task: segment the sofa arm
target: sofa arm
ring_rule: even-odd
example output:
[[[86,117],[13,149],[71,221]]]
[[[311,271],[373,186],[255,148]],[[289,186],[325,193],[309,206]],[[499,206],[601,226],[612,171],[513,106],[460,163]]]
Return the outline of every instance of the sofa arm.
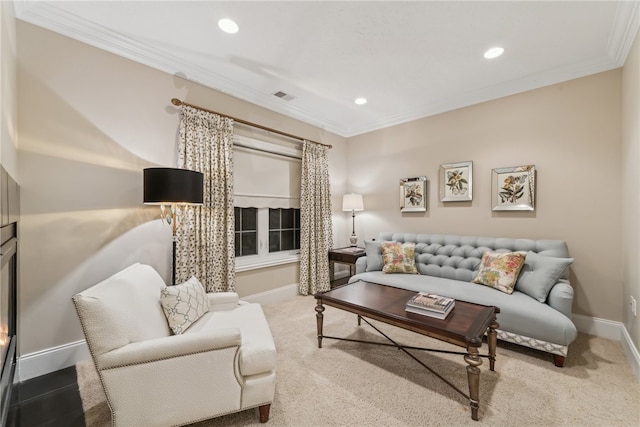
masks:
[[[569,282],[561,278],[551,289],[547,298],[547,304],[563,314],[571,320],[572,307],[574,292]]]
[[[241,342],[240,330],[236,328],[226,328],[224,329],[209,330],[170,336],[138,342],[131,343],[98,356],[96,362],[99,370],[129,365],[141,364],[162,359],[168,359],[207,351],[227,348],[235,346],[240,346]]]
[[[367,263],[366,256],[364,256],[357,259],[355,264],[356,274],[364,273],[366,270]]]
[[[210,306],[209,311],[223,311],[235,309],[239,303],[239,297],[237,293],[233,292],[212,292],[207,294],[207,298],[208,296]]]

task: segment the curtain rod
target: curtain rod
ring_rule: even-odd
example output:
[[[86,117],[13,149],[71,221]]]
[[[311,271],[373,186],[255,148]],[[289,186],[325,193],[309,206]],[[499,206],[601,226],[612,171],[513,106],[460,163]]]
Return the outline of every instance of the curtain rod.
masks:
[[[306,139],[271,128],[257,124],[224,114],[198,106],[184,102],[176,98],[172,98],[170,102],[174,105],[179,106],[185,105],[188,106],[222,116],[226,117],[235,121],[239,123],[274,133],[294,139],[296,139],[302,142]],[[327,147],[331,150],[332,145],[322,143],[313,141],[307,139],[307,141],[322,145]]]

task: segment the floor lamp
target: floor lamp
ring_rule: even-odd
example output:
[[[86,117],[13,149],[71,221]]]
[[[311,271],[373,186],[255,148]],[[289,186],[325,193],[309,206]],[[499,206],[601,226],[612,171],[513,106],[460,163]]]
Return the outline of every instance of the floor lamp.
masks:
[[[143,170],[144,176],[144,204],[161,205],[161,218],[172,226],[173,241],[172,246],[173,251],[172,274],[172,285],[176,285],[176,252],[178,212],[178,205],[195,205],[203,203],[203,173],[186,169],[168,168],[148,168]],[[165,205],[170,205],[170,211],[165,214]]]
[[[355,211],[363,211],[363,199],[361,194],[356,194],[353,193],[349,194],[345,194],[343,197],[343,202],[342,211],[352,211],[352,234],[349,239],[350,241],[350,246],[356,247],[358,238],[355,233]]]

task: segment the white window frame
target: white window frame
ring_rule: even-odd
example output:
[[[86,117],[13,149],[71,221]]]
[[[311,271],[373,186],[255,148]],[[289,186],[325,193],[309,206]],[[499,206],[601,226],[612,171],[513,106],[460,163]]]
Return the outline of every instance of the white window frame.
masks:
[[[297,262],[300,260],[300,249],[275,252],[269,253],[269,208],[258,208],[257,213],[258,218],[257,221],[258,237],[257,235],[258,254],[236,257],[236,272],[246,271],[280,265]]]

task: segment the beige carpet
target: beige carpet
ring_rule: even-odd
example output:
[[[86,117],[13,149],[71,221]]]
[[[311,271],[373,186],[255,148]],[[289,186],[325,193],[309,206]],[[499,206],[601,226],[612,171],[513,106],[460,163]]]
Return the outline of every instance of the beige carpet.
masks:
[[[555,368],[550,355],[498,341],[496,372],[488,371],[488,360],[483,358],[481,369],[479,422],[471,421],[468,400],[398,350],[393,348],[325,339],[322,350],[317,348],[314,298],[300,296],[288,301],[264,307],[277,345],[278,359],[276,395],[268,425],[281,426],[497,426],[640,426],[640,385],[636,382],[618,342],[581,334],[572,345],[564,368]],[[110,415],[97,375],[91,363],[77,365],[80,390],[88,427],[110,425]],[[324,334],[363,339],[383,340],[368,326],[357,327],[355,315],[328,307],[325,312]],[[461,356],[437,353],[413,352],[422,360],[464,392],[468,392],[465,364]],[[394,327],[375,323],[398,342],[412,345],[454,349],[458,349]],[[256,408],[197,424],[198,427],[259,425]]]

